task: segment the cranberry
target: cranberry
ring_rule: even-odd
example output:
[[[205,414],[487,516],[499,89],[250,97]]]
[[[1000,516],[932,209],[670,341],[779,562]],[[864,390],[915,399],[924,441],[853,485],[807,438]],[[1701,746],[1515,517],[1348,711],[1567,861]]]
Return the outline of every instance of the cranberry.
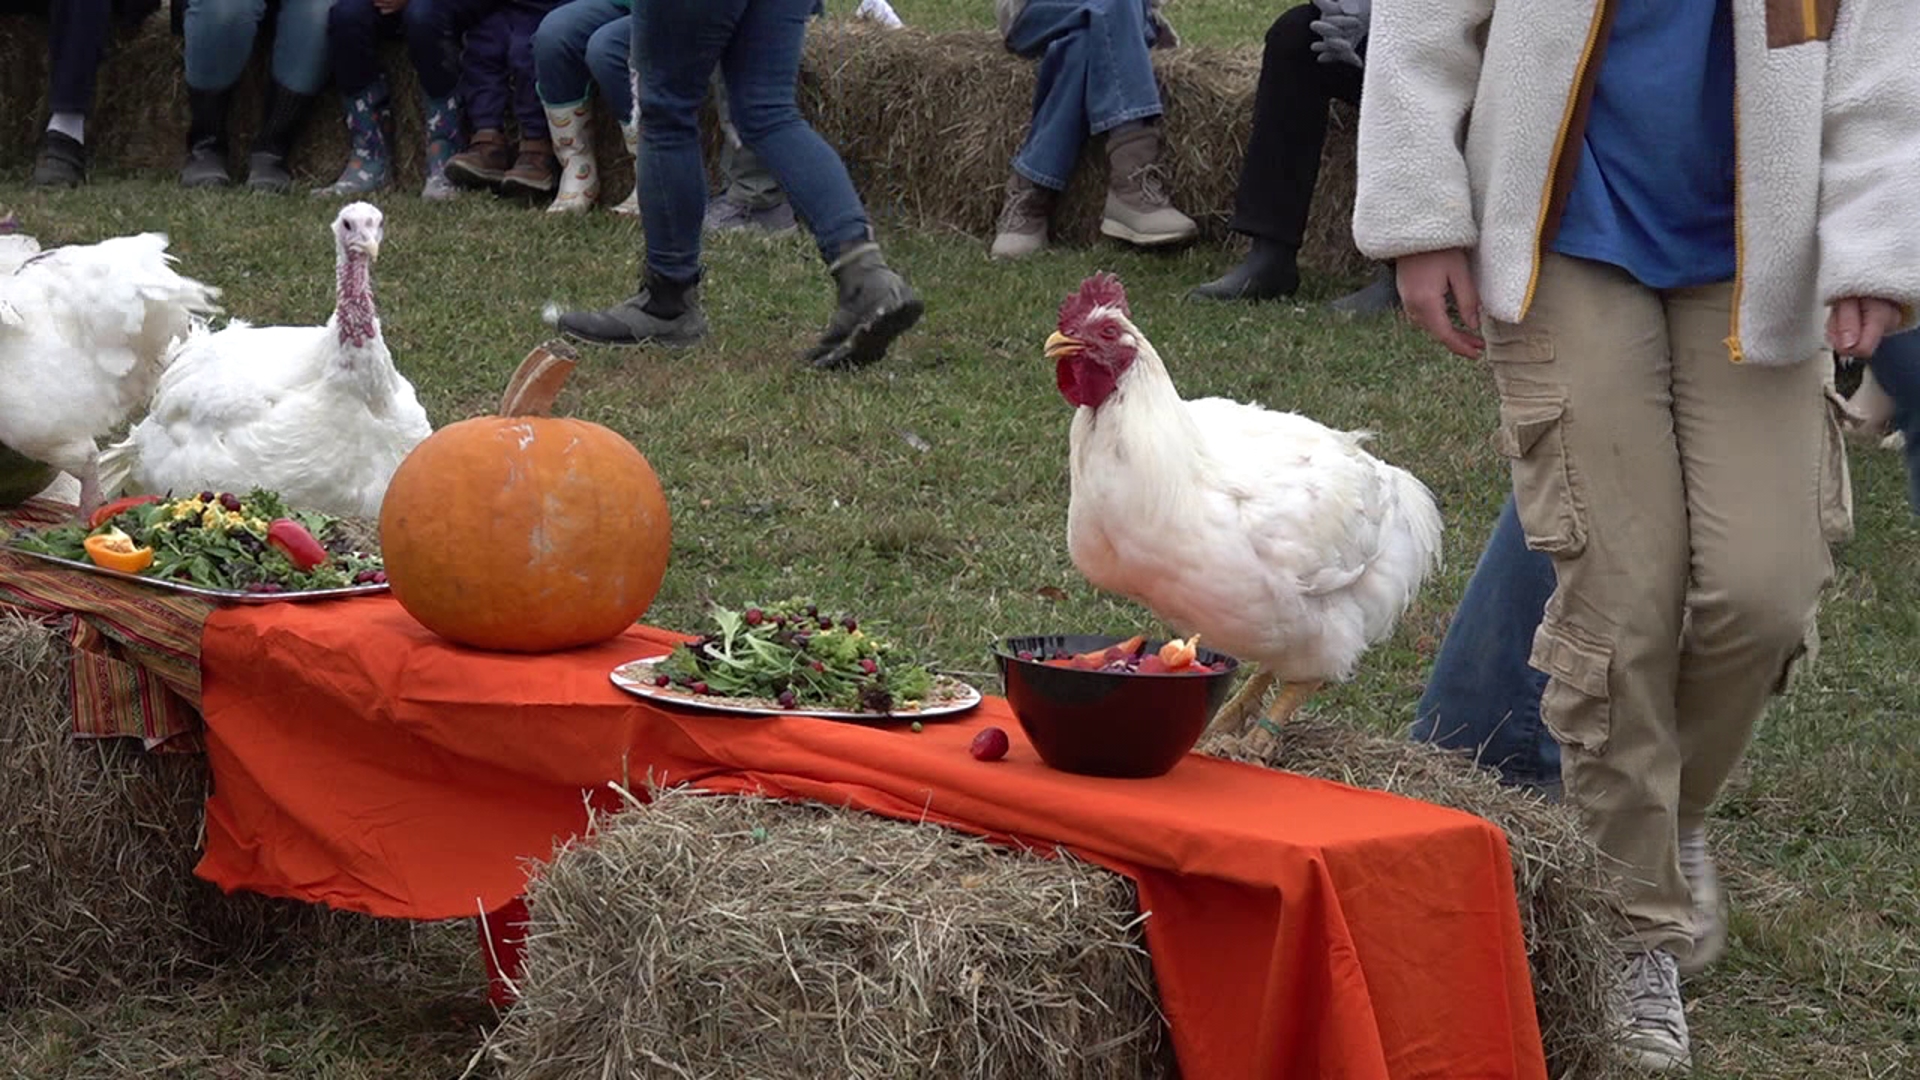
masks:
[[[859,661],[859,665],[864,672],[868,674],[873,674],[877,672],[877,665],[875,661],[869,658],[863,658]]]
[[[764,614],[759,608],[749,608],[744,614],[744,620],[748,626],[759,626],[764,620]]]
[[[661,675],[656,675],[653,681],[655,686],[660,687],[666,687],[670,685],[672,680],[669,676],[663,674]]]
[[[1010,748],[1010,741],[1005,731],[996,726],[986,728],[979,732],[972,742],[969,749],[972,756],[981,761],[998,761],[1005,757]]]

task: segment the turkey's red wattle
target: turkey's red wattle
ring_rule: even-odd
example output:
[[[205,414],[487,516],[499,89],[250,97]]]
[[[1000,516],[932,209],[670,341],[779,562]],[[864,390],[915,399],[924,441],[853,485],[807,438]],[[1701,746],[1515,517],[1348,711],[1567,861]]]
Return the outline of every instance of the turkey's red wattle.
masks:
[[[352,348],[364,347],[378,336],[376,314],[371,289],[369,260],[365,254],[350,252],[338,267],[337,281],[336,326],[342,345]]]

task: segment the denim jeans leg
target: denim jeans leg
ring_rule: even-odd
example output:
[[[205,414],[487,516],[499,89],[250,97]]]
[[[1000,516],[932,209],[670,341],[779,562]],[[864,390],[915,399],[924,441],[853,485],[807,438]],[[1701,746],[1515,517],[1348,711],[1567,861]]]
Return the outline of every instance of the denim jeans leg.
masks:
[[[1895,403],[1894,426],[1905,438],[1905,462],[1908,474],[1910,507],[1920,514],[1920,328],[1889,337],[1884,341],[1869,362],[1875,379]]]
[[[796,96],[802,48],[812,5],[811,0],[749,0],[740,19],[737,33],[721,60],[728,87],[728,110],[746,146],[753,150],[789,198],[797,216],[811,229],[824,260],[831,263],[844,251],[872,237],[871,223],[840,157],[801,116]]]
[[[1030,0],[1009,30],[1006,44],[1019,55],[1039,59],[1029,133],[1014,161],[1014,170],[1039,185],[1056,191],[1065,189],[1087,136],[1102,133],[1126,122],[1157,116],[1163,111],[1148,49],[1155,34],[1146,14],[1146,0]]]
[[[334,0],[328,15],[326,41],[336,88],[350,99],[365,90],[382,74],[379,58],[379,45],[396,20],[391,16],[383,16],[370,0]],[[416,0],[404,9],[410,17],[415,7],[432,5],[432,0]]]
[[[1417,707],[1412,738],[1471,753],[1480,764],[1499,770],[1503,783],[1538,787],[1559,782],[1560,748],[1540,718],[1540,701],[1548,677],[1528,664],[1534,636],[1556,582],[1551,558],[1529,550],[1510,495],[1444,637],[1425,691]]]
[[[533,38],[533,51],[538,93],[544,104],[556,108],[574,107],[586,101],[590,88],[589,42],[610,21],[627,17],[627,9],[615,0],[571,0],[553,9],[540,22]],[[625,67],[626,55],[620,57],[621,67]]]
[[[183,25],[185,82],[190,89],[214,92],[229,90],[237,83],[252,55],[257,35],[266,11],[266,0],[188,0]]]
[[[631,33],[632,65],[640,77],[641,160],[637,164],[647,271],[671,281],[692,282],[700,276],[701,231],[707,196],[707,176],[700,140],[699,111],[708,95],[710,77],[734,38],[736,27],[750,0],[635,0]]]
[[[595,29],[588,41],[585,52],[585,66],[599,89],[603,103],[619,122],[624,124],[632,121],[633,105],[630,59],[631,16],[623,15]]]
[[[299,94],[316,95],[326,87],[329,63],[327,37],[331,0],[281,0],[275,25],[271,68],[273,79],[288,90]]]

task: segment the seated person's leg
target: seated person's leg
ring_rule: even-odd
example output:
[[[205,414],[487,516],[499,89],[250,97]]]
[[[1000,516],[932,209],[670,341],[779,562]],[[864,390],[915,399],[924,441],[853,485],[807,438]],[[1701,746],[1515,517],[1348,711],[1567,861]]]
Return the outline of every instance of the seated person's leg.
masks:
[[[328,77],[328,52],[327,37],[331,0],[280,0],[275,27],[271,69],[272,79],[249,161],[248,187],[253,190],[283,193],[292,185],[286,162]]]
[[[184,22],[184,65],[190,112],[186,159],[179,175],[183,187],[229,187],[232,181],[228,171],[228,126],[231,94],[252,54],[258,30],[266,10],[265,0],[187,0]]]
[[[709,205],[703,227],[708,233],[754,229],[770,233],[784,232],[798,227],[791,205],[772,174],[752,148],[740,138],[723,78],[716,72],[714,83],[715,103],[723,118],[723,139],[718,162],[723,184],[720,193]]]
[[[321,196],[346,196],[366,194],[386,187],[391,168],[391,153],[388,140],[391,123],[390,89],[379,56],[381,40],[398,25],[398,17],[382,15],[371,0],[334,0],[328,15],[327,32],[328,53],[334,81],[342,97],[345,121],[349,137],[349,157],[335,183],[313,192]],[[412,0],[409,10],[430,0]]]
[[[1471,753],[1479,764],[1498,769],[1504,782],[1558,793],[1559,747],[1540,719],[1540,702],[1547,678],[1528,664],[1534,636],[1556,581],[1550,557],[1528,549],[1510,495],[1445,635],[1416,714],[1413,738]]]
[[[505,123],[509,97],[509,55],[512,29],[503,9],[486,13],[466,28],[460,59],[459,79],[470,137],[466,148],[449,159],[444,175],[457,187],[481,190],[496,190],[515,160],[515,151],[506,134]]]
[[[1031,0],[1007,29],[1006,44],[1017,54],[1039,60],[1029,135],[1016,155],[993,250],[995,257],[1020,257],[1042,249],[1056,194],[1065,189],[1088,135],[1107,134],[1108,190],[1101,228],[1103,234],[1140,246],[1157,246],[1189,240],[1198,230],[1194,222],[1171,205],[1160,166],[1162,106],[1149,52],[1155,32],[1146,14],[1146,0]]]
[[[621,16],[597,30],[588,44],[587,63],[602,94],[602,98],[620,119],[621,132],[628,154],[634,159],[635,183],[624,200],[612,208],[614,213],[626,216],[637,216],[639,212],[639,112],[637,102],[637,77],[629,62],[633,21],[632,16]]]
[[[30,183],[42,187],[75,187],[85,181],[87,162],[85,122],[94,104],[98,69],[104,56],[112,11],[111,0],[52,0],[47,6],[50,60],[49,119],[43,133]]]
[[[462,147],[464,83],[462,77],[458,31],[472,25],[489,7],[481,0],[409,0],[401,14],[409,55],[419,80],[425,129],[425,182],[421,196],[430,199],[450,199],[457,191],[445,174],[449,162]]]
[[[1920,328],[1893,336],[1883,341],[1870,363],[1870,369],[1875,379],[1893,400],[1895,406],[1893,426],[1903,437],[1911,506],[1920,514]]]
[[[608,23],[624,15],[625,9],[612,0],[572,0],[553,9],[540,21],[531,41],[537,95],[545,114],[560,172],[558,193],[549,208],[550,212],[587,212],[597,203],[600,189],[599,171],[592,139],[593,108],[590,93],[594,81],[588,54],[597,33]],[[620,58],[621,82],[625,83],[625,57]],[[624,118],[624,107],[615,108],[615,117]]]

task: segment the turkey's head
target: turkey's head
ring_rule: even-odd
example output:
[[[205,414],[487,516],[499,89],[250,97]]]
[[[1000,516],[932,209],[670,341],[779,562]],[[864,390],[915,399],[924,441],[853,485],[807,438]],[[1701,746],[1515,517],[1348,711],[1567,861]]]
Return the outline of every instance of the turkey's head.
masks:
[[[333,225],[338,260],[342,265],[357,256],[369,263],[376,260],[383,237],[383,215],[375,206],[363,201],[358,201],[344,206],[337,215]]]
[[[1138,357],[1143,338],[1130,320],[1130,310],[1121,281],[1111,273],[1099,273],[1085,280],[1061,305],[1057,330],[1045,342],[1045,356],[1056,363],[1056,381],[1062,395],[1071,405],[1097,408],[1114,393],[1122,377]]]

